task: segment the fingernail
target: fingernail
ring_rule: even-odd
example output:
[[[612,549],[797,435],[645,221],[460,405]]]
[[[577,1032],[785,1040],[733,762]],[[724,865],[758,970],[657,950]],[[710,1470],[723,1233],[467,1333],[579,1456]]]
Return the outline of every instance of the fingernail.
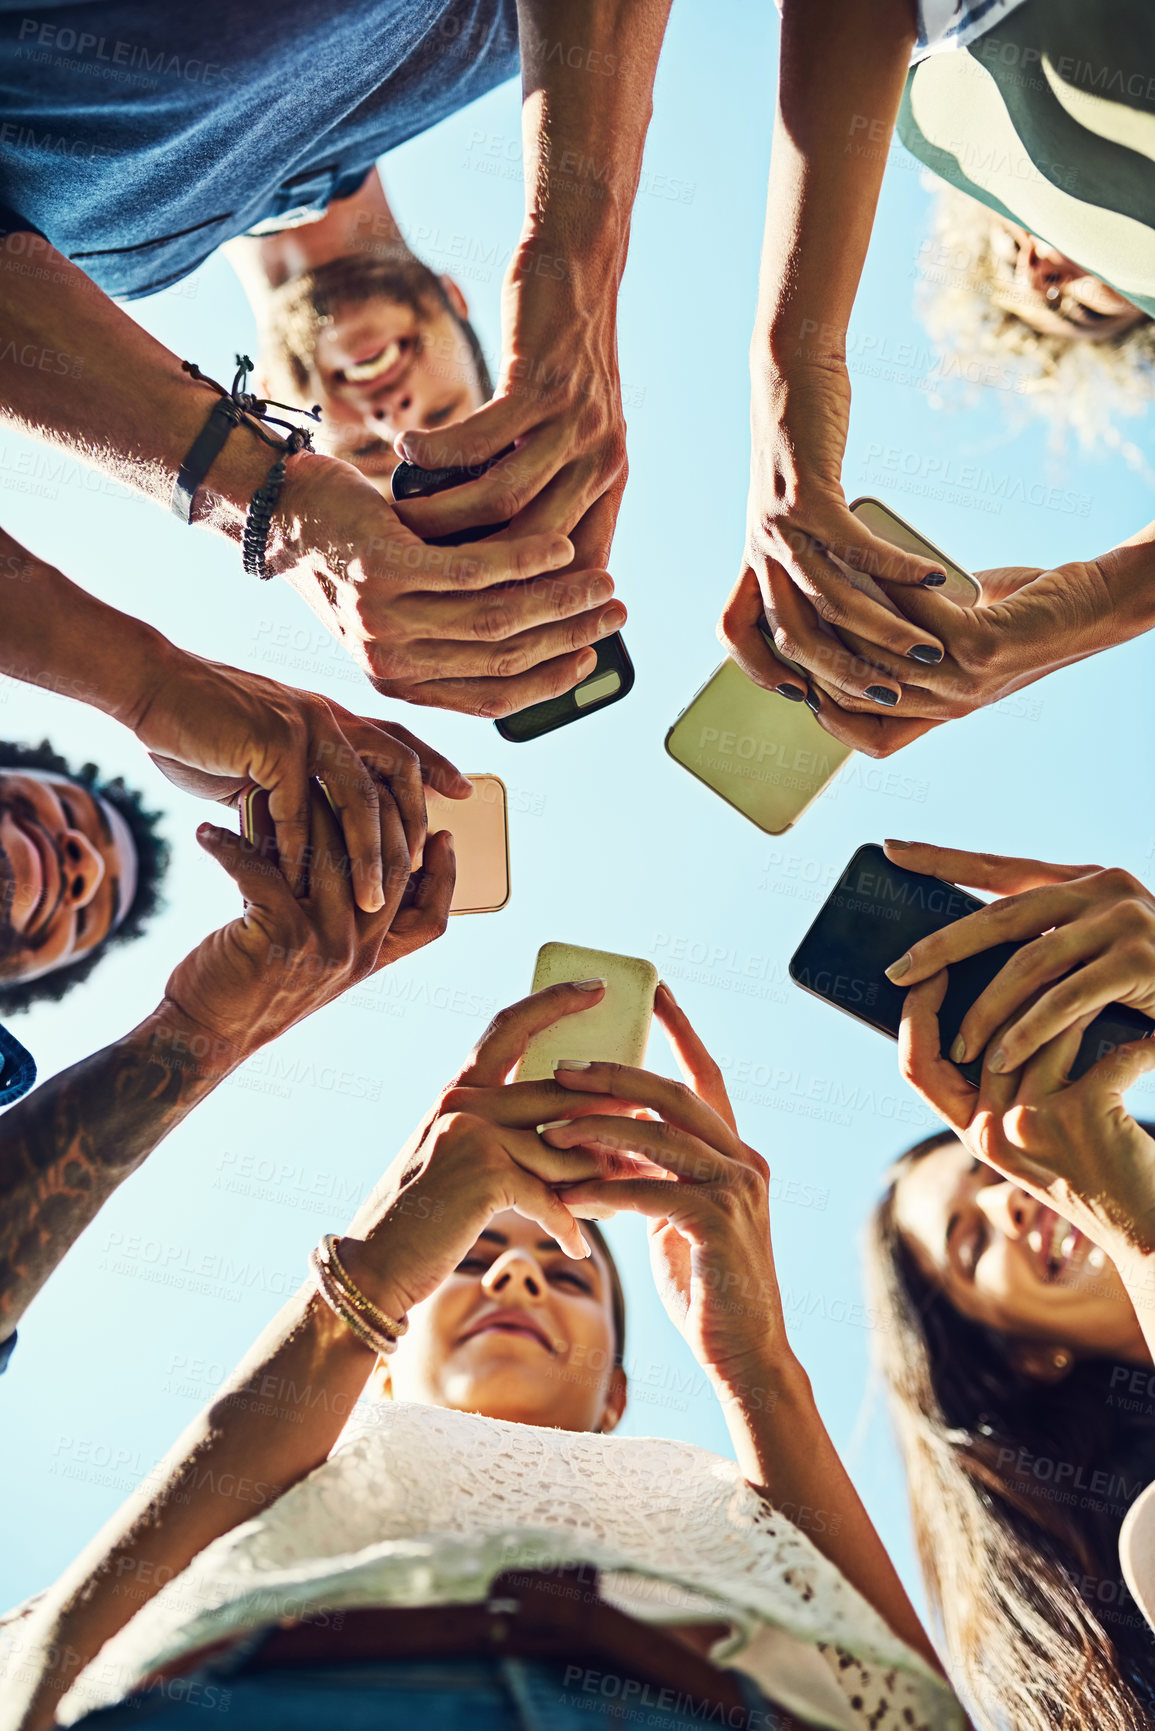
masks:
[[[797,687],[786,683],[776,685],[776,692],[789,700],[800,702],[805,700],[805,693]]]
[[[883,706],[892,707],[898,703],[898,694],[888,688],[874,685],[866,688],[865,695]]]
[[[588,1070],[591,1066],[591,1061],[563,1059],[555,1063],[555,1071],[577,1071]]]
[[[961,1033],[953,1043],[950,1049],[949,1056],[952,1062],[959,1064],[965,1060],[966,1054],[966,1043]]]
[[[944,657],[942,649],[932,645],[919,644],[912,647],[908,652],[908,657],[920,663],[931,665],[940,663]]]
[[[591,977],[591,978],[570,982],[571,985],[577,989],[588,991],[592,991],[600,987],[605,986],[606,982],[605,977]]]
[[[592,1258],[592,1247],[579,1228],[578,1235],[584,1248],[584,1252],[587,1259]]]
[[[598,631],[600,636],[607,635],[619,629],[625,622],[627,615],[625,607],[618,602],[604,611],[598,620]]]
[[[547,1131],[555,1128],[566,1127],[573,1121],[570,1120],[557,1120],[541,1123],[536,1126],[536,1130],[539,1135],[543,1134]]]
[[[987,1060],[987,1068],[991,1073],[1001,1074],[1006,1066],[1006,1056],[1005,1051],[1000,1045]]]
[[[820,709],[820,701],[817,695],[812,690],[808,690],[805,696],[805,703],[816,716]]]
[[[922,580],[922,586],[933,588],[944,586],[946,579],[945,573],[940,571],[932,571],[925,576]]]
[[[597,656],[595,651],[587,648],[580,653],[577,664],[579,676],[583,680],[593,672],[597,665]]]
[[[907,953],[885,970],[886,977],[893,982],[897,982],[910,971],[912,964],[911,953]]]
[[[884,844],[886,848],[903,849],[908,848],[915,844],[908,841],[891,838],[887,838]]]

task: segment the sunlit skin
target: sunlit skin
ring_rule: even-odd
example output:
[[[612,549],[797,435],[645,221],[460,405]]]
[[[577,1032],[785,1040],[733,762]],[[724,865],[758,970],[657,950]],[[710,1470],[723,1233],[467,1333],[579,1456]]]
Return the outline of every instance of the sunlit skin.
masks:
[[[970,1156],[960,1143],[951,1141],[905,1168],[894,1191],[896,1227],[924,1275],[938,1287],[958,1313],[1021,1342],[1065,1348],[1074,1358],[1100,1356],[1150,1363],[1135,1313],[1114,1265],[1090,1240],[1028,1194]]]
[[[585,1262],[567,1257],[535,1222],[509,1210],[494,1216],[470,1253],[429,1298],[409,1311],[409,1328],[387,1366],[395,1398],[517,1422],[585,1432],[611,1431],[621,1417],[626,1395],[625,1374],[614,1366],[614,1333],[609,1270],[598,1248]]]
[[[991,296],[993,305],[1013,314],[1040,334],[1072,340],[1105,341],[1144,323],[1147,315],[1111,287],[1026,229],[997,216],[992,218],[991,245],[1000,282]]]
[[[136,848],[124,819],[108,803],[67,778],[38,772],[0,772],[0,843],[11,873],[11,885],[5,884],[6,907],[0,910],[0,930],[10,926],[13,942],[0,959],[0,977],[8,981],[33,979],[70,963],[95,948],[122,919],[135,894],[137,870]]]

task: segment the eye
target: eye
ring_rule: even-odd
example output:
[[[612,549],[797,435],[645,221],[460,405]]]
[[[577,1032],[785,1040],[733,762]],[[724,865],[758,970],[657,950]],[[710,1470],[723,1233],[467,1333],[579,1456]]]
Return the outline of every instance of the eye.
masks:
[[[985,1221],[981,1219],[976,1222],[974,1229],[959,1246],[958,1255],[961,1268],[968,1279],[974,1281],[978,1263],[989,1242],[989,1233]]]
[[[452,406],[432,411],[427,418],[427,429],[439,426],[447,422],[453,411]]]
[[[60,805],[66,820],[67,826],[71,829],[76,829],[78,828],[73,807],[63,796],[58,796]]]
[[[454,1272],[471,1274],[484,1273],[489,1264],[484,1257],[477,1255],[467,1255],[457,1266]]]
[[[574,1270],[566,1268],[560,1268],[551,1272],[550,1278],[554,1284],[568,1284],[576,1290],[589,1294],[593,1290],[591,1282],[583,1275]]]

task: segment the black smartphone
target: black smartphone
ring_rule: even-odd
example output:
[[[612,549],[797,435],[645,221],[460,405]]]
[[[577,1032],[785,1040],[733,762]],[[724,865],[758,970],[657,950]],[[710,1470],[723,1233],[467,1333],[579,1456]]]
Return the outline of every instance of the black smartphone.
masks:
[[[884,970],[922,939],[987,905],[981,899],[946,881],[895,865],[878,845],[868,843],[855,853],[789,963],[790,978],[799,986],[890,1037],[897,1040],[906,988],[888,980]],[[946,993],[939,1013],[940,1049],[945,1055],[955,1041],[967,1011],[1022,943],[1005,941],[949,967]],[[1076,1080],[1116,1046],[1152,1035],[1155,1023],[1143,1013],[1118,1003],[1106,1006],[1085,1031],[1069,1076]],[[981,1075],[982,1053],[957,1066],[967,1081],[978,1087]]]
[[[494,724],[504,739],[517,743],[533,740],[624,698],[634,685],[634,668],[620,633],[615,633],[593,645],[597,658],[594,669],[571,691],[532,705]],[[392,493],[396,501],[433,495],[477,478],[514,448],[510,446],[479,464],[428,470],[403,461],[392,475]],[[429,545],[460,545],[483,538],[507,527],[508,520],[429,539]]]

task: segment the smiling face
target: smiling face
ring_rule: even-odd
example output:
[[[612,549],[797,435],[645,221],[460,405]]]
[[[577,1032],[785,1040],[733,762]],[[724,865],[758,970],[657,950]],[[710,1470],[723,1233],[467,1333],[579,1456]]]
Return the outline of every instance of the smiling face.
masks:
[[[990,250],[995,269],[995,286],[990,297],[995,306],[1014,315],[1040,334],[1074,340],[1104,341],[1144,323],[1146,315],[1108,285],[1022,227],[997,216],[991,216]]]
[[[123,918],[136,892],[137,850],[124,819],[110,804],[66,776],[37,772],[0,771],[0,980],[27,981],[68,965],[93,950]]]
[[[615,1365],[615,1338],[609,1265],[597,1246],[587,1261],[573,1261],[534,1223],[509,1210],[494,1216],[466,1258],[429,1298],[410,1311],[410,1328],[387,1365],[396,1398],[513,1421],[577,1431],[611,1430],[625,1405],[625,1377]]]
[[[392,443],[403,430],[430,430],[457,422],[482,405],[488,395],[466,321],[467,305],[457,285],[405,256],[390,262],[339,257],[291,284],[280,297],[268,344],[281,358],[271,385],[303,407],[319,404],[323,420],[314,440],[318,448],[349,461],[388,494],[388,480],[398,461]],[[283,370],[292,374],[291,390],[280,377]]]
[[[1101,1250],[1061,1217],[972,1157],[960,1143],[952,1140],[907,1165],[895,1184],[894,1223],[923,1274],[961,1315],[1020,1341],[1063,1347],[1076,1356],[1143,1357],[1141,1331],[1117,1271]]]

